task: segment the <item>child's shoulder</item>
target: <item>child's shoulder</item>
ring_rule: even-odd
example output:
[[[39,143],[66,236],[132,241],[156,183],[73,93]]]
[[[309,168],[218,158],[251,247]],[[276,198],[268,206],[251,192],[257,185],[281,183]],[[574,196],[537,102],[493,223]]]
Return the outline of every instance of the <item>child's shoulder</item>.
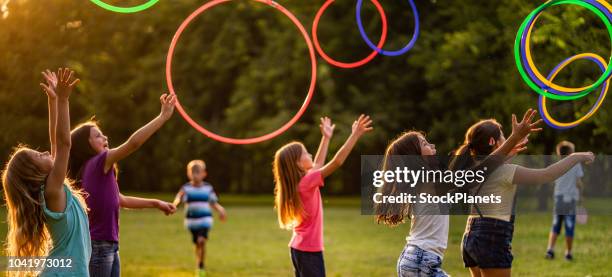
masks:
[[[320,169],[312,169],[308,171],[307,171],[303,177],[301,178],[300,182],[309,183],[316,183],[324,181]]]

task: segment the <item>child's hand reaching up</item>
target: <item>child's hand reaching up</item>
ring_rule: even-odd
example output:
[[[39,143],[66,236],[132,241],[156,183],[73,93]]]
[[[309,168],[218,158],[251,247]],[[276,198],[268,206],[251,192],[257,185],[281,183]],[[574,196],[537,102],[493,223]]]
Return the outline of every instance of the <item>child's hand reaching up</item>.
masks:
[[[176,102],[176,96],[172,94],[163,94],[160,98],[161,106],[161,110],[160,117],[164,119],[164,120],[168,120],[172,116]]]
[[[528,138],[530,134],[543,130],[537,126],[542,122],[542,118],[532,123],[532,121],[537,111],[530,108],[525,113],[522,120],[518,122],[515,114],[512,114],[512,132],[511,136],[516,135],[521,139],[508,154],[508,158],[511,158],[515,156],[519,153],[525,151],[527,148]]]
[[[330,118],[326,117],[322,117],[321,120],[320,129],[323,136],[324,137],[328,139],[330,139],[333,135],[333,134],[335,128],[335,124],[332,124],[332,122]]]
[[[46,84],[44,83],[40,83],[40,85],[50,99],[56,99],[57,95],[55,91],[57,87],[58,81],[58,79],[56,73],[48,70],[48,69],[41,73],[44,77]]]
[[[60,68],[57,73],[58,80],[57,85],[55,92],[58,98],[68,99],[73,90],[74,86],[80,82],[80,80],[74,78],[74,71],[70,70],[67,68],[64,69]]]
[[[352,134],[353,134],[359,137],[368,132],[374,129],[371,127],[372,121],[369,116],[363,115],[363,114],[359,116],[359,118],[353,123],[352,128]]]

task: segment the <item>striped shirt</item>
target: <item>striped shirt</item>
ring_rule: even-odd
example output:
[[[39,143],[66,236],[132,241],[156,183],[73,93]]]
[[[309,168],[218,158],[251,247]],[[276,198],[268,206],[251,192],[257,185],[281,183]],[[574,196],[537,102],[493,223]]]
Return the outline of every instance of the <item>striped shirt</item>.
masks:
[[[213,224],[213,219],[211,205],[215,204],[218,200],[211,184],[204,182],[199,186],[194,186],[190,182],[183,185],[184,194],[182,201],[186,204],[185,225],[188,229],[194,229],[211,228]]]

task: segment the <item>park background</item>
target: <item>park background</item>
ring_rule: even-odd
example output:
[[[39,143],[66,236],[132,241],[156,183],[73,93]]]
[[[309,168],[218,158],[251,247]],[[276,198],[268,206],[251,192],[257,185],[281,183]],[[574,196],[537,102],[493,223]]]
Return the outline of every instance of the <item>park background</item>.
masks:
[[[509,134],[510,115],[537,106],[537,94],[529,90],[518,74],[513,55],[514,40],[521,21],[542,1],[416,0],[421,20],[421,34],[413,50],[399,57],[380,56],[358,69],[339,69],[318,58],[315,96],[303,117],[288,131],[273,140],[254,145],[227,145],[207,138],[186,124],[178,113],[136,153],[120,163],[119,183],[122,191],[154,195],[168,201],[185,181],[185,163],[196,158],[207,161],[210,181],[228,206],[230,222],[216,225],[209,248],[210,275],[286,275],[292,272],[286,244],[291,233],[277,229],[272,206],[273,183],[271,165],[275,149],[292,140],[302,140],[313,153],[320,139],[318,117],[329,116],[338,124],[330,148],[330,157],[350,133],[350,124],[362,112],[373,117],[376,131],[364,136],[343,168],[327,179],[323,193],[326,200],[326,257],[329,276],[391,276],[409,226],[392,229],[376,225],[372,217],[359,215],[359,154],[382,154],[387,143],[404,130],[424,130],[440,153],[448,153],[461,143],[466,129],[480,118],[497,118]],[[38,85],[43,69],[67,66],[75,69],[81,82],[71,100],[71,118],[74,125],[95,115],[113,147],[124,141],[130,134],[159,113],[159,95],[167,90],[165,79],[165,60],[171,38],[183,19],[206,1],[182,0],[163,0],[150,9],[133,15],[109,12],[85,0],[0,0],[0,160],[3,164],[14,146],[21,143],[48,150],[46,98]],[[269,6],[244,0],[220,5],[196,18],[181,36],[173,63],[174,85],[182,105],[198,123],[222,135],[234,137],[258,136],[274,130],[292,117],[304,100],[310,79],[310,61],[304,40],[291,21]],[[533,212],[518,220],[513,250],[517,258],[514,271],[520,275],[606,276],[611,270],[611,239],[606,233],[612,220],[608,214],[593,215],[588,225],[577,228],[576,263],[550,262],[542,260],[550,219],[551,186],[539,186],[522,195],[533,202]],[[121,251],[124,273],[129,276],[190,274],[194,259],[187,232],[181,228],[181,215],[165,218],[155,211],[122,211]],[[537,23],[532,38],[535,62],[544,74],[570,55],[593,51],[608,60],[611,42],[602,21],[584,8],[563,5],[547,9]],[[589,150],[602,155],[612,154],[612,116],[609,99],[592,118],[575,128],[561,132],[549,127],[530,139],[528,154],[553,154],[555,144],[564,138],[574,142],[578,150]],[[355,20],[355,1],[340,0],[329,7],[319,25],[319,41],[329,55],[341,61],[355,61],[372,52],[360,37]],[[399,49],[412,37],[413,17],[408,1],[381,1],[390,24],[385,49]],[[592,63],[578,61],[559,74],[558,83],[571,87],[593,83],[602,74]],[[464,221],[462,217],[454,217],[444,268],[456,276],[464,276],[458,248]],[[565,121],[585,113],[597,97],[598,91],[578,101],[551,103],[552,114]],[[309,32],[316,12],[325,1],[278,1],[294,13]],[[364,24],[373,42],[380,36],[380,18],[370,2],[364,1]],[[586,197],[612,196],[612,189],[591,192],[587,185]],[[124,7],[139,4],[141,0],[108,1]],[[596,199],[586,205],[605,206],[610,202]]]

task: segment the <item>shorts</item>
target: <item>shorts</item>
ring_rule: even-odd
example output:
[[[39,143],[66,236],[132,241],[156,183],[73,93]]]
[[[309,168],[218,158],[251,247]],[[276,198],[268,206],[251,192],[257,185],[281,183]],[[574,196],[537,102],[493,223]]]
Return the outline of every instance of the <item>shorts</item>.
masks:
[[[422,249],[414,245],[407,244],[404,249],[398,260],[397,267],[397,271],[398,277],[423,277],[427,276],[434,277],[447,277],[448,275],[441,269],[442,259],[437,255],[431,252]]]
[[[556,215],[575,215],[576,213],[576,201],[572,200],[568,202],[564,201],[562,196],[556,196],[554,204],[554,209],[553,213]]]
[[[574,236],[575,227],[576,223],[576,215],[553,215],[553,221],[552,232],[557,235],[559,235],[561,231],[562,223],[564,223],[565,229],[565,236],[569,238],[573,238]]]
[[[203,237],[208,240],[208,236],[209,228],[203,228],[191,229],[191,228],[189,229],[192,235],[192,240],[194,244],[196,244],[198,240],[199,237]]]
[[[468,226],[463,237],[462,246],[462,255],[465,267],[496,268],[511,268],[513,259],[511,247],[514,223],[492,218],[470,218],[468,221]]]

